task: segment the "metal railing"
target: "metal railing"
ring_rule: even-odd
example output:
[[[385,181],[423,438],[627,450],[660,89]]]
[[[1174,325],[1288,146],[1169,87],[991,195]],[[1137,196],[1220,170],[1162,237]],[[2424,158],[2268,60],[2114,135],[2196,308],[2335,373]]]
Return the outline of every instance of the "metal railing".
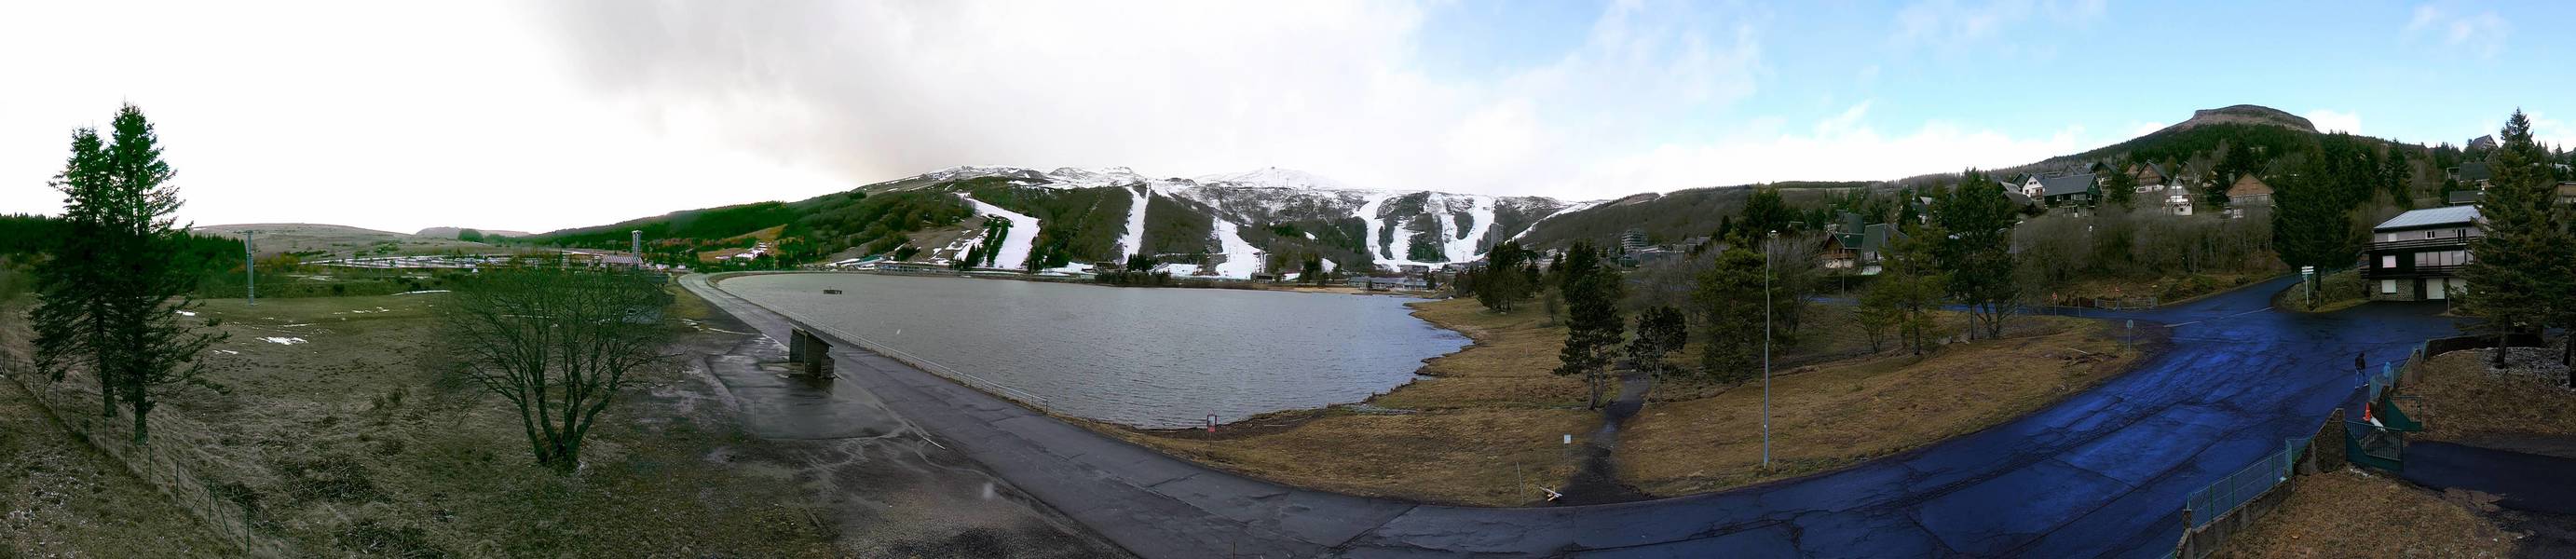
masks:
[[[860,348],[888,356],[958,382],[975,386],[1045,409],[1053,410],[1047,405],[1049,400],[1042,396],[957,370],[886,344],[835,328],[813,323],[805,323],[809,327],[824,330],[839,338],[855,342]]]
[[[2284,438],[2283,448],[2204,488],[2194,491],[2187,499],[2185,509],[2193,529],[2202,527],[2260,496],[2291,477],[2298,457],[2304,454],[2313,437]]]

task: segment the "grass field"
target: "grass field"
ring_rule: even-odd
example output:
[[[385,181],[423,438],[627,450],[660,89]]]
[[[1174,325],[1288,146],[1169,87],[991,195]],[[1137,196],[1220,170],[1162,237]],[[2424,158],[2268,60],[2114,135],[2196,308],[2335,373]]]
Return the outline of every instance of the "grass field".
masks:
[[[2482,349],[2448,353],[2431,358],[2416,382],[2402,386],[2400,394],[2418,399],[2399,404],[2427,424],[2423,438],[2477,444],[2502,439],[2529,438],[2568,440],[2576,437],[2576,394],[2560,388],[2555,380],[2490,373],[2488,369],[2490,354]],[[2547,361],[2546,369],[2555,370],[2556,351],[2521,349],[2514,352],[2517,361],[2526,356]]]
[[[1119,552],[1028,508],[1026,496],[990,487],[990,476],[916,438],[771,441],[748,435],[703,364],[745,343],[762,343],[685,292],[670,315],[699,327],[678,340],[679,360],[636,377],[591,433],[579,474],[562,477],[534,464],[514,413],[505,402],[451,376],[432,312],[445,294],[389,296],[211,301],[198,314],[222,320],[231,338],[208,351],[209,378],[224,391],[191,390],[170,398],[153,416],[155,445],[177,453],[228,509],[241,511],[248,531],[303,555],[430,557],[838,557],[1117,556]],[[117,477],[110,457],[86,455],[60,428],[18,429],[32,424],[19,401],[0,391],[0,489],[27,488],[0,496],[33,529],[0,531],[0,557],[13,547],[35,557],[62,551],[121,557],[236,555],[238,550],[209,549],[208,537],[139,479]],[[59,407],[95,401],[77,376],[49,387]],[[113,423],[99,431],[119,437],[127,431]],[[47,496],[71,491],[86,493],[76,500]]]
[[[2288,499],[2248,530],[2229,539],[2213,557],[2248,558],[2447,557],[2471,558],[2516,556],[2516,538],[2480,513],[2493,511],[2492,499],[2462,492],[2436,494],[2382,474],[2345,470],[2298,477]]]
[[[308,254],[305,260],[367,256],[433,254],[462,252],[471,253],[489,253],[503,250],[492,245],[449,238],[422,237],[410,234],[324,224],[285,223],[281,224],[243,224],[200,226],[191,230],[198,233],[240,238],[244,231],[254,231],[255,250],[263,256],[281,254]]]
[[[1600,413],[1584,409],[1586,390],[1580,379],[1552,375],[1565,333],[1532,304],[1503,315],[1487,311],[1471,299],[1414,302],[1416,316],[1467,335],[1476,345],[1426,363],[1420,379],[1355,407],[1275,414],[1222,427],[1214,435],[1193,431],[1146,431],[1094,425],[1142,444],[1256,477],[1355,494],[1389,496],[1439,503],[1506,506],[1543,502],[1539,487],[1558,487],[1577,470],[1583,459],[1562,437],[1571,433],[1578,444],[1601,425]],[[1909,356],[1874,356],[1833,317],[1844,310],[1819,305],[1811,342],[1786,354],[1823,362],[1783,375],[1776,386],[1780,454],[1791,466],[1757,473],[1759,390],[1746,386],[1676,386],[1677,400],[1652,402],[1622,433],[1616,457],[1621,481],[1656,495],[1680,495],[1830,468],[1963,434],[2025,414],[2123,371],[2138,359],[2105,324],[2044,316],[2024,319],[2007,340],[1948,345],[1919,362]]]

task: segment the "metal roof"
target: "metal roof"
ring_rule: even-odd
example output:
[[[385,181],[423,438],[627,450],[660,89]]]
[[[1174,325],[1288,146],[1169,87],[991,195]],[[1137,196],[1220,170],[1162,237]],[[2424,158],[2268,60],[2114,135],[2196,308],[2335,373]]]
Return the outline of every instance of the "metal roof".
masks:
[[[2413,210],[2405,212],[2374,227],[2375,230],[2405,229],[2449,225],[2474,223],[2480,218],[2477,206],[2449,206],[2447,207]]]
[[[2091,174],[2072,175],[2040,178],[2042,196],[2057,196],[2088,193],[2095,186],[2095,176]]]

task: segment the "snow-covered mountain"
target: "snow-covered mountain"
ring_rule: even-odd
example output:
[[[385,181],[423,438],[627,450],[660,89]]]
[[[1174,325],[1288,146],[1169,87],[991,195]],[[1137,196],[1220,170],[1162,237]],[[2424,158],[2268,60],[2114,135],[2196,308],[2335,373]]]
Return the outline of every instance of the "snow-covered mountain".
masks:
[[[981,215],[998,215],[1015,223],[998,254],[1024,262],[996,262],[995,266],[1024,268],[1025,258],[1048,252],[1031,246],[1046,237],[1061,243],[1058,253],[1075,262],[1120,262],[1135,254],[1196,263],[1201,275],[1248,277],[1275,264],[1292,270],[1310,256],[1344,269],[1393,269],[1409,265],[1433,266],[1478,259],[1495,245],[1523,235],[1546,219],[1586,205],[1542,197],[1506,197],[1421,190],[1358,187],[1310,173],[1277,167],[1188,178],[1154,178],[1124,167],[1036,169],[967,165],[862,187],[867,193],[938,189],[967,197]],[[1019,231],[1032,221],[1048,233]],[[928,256],[943,259],[958,256],[934,253]]]

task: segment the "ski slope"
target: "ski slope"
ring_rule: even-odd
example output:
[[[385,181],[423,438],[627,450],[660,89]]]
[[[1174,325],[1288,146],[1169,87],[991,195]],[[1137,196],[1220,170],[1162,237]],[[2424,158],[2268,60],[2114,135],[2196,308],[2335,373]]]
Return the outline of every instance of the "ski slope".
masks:
[[[1259,272],[1263,264],[1263,254],[1253,245],[1240,236],[1237,225],[1220,218],[1214,218],[1212,222],[1212,228],[1225,256],[1225,261],[1216,265],[1215,272],[1221,277],[1248,279],[1254,274]]]
[[[1020,268],[1027,260],[1040,226],[1038,219],[1010,211],[961,194],[962,198],[974,206],[978,215],[1001,216],[1012,224],[1006,232],[998,254],[993,261],[995,268]]]
[[[1142,235],[1145,229],[1146,215],[1149,199],[1141,187],[1130,186],[1121,188],[1130,194],[1131,206],[1126,222],[1126,227],[1118,242],[1122,248],[1124,258],[1115,264],[1124,265],[1126,260],[1142,252],[1143,248]]]

